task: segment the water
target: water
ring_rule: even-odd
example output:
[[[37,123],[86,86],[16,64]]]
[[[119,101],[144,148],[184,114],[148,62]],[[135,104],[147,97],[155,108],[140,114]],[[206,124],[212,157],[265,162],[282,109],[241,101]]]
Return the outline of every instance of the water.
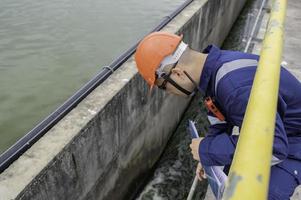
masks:
[[[42,0],[0,0],[0,137],[0,153],[10,146],[62,103],[100,70],[102,66],[110,64],[115,58],[135,43],[158,24],[164,16],[169,14],[186,0],[154,0],[150,1],[132,0],[100,0],[54,0],[50,1]]]
[[[187,130],[188,123],[188,119],[194,120],[196,123],[197,129],[202,137],[207,130],[209,125],[207,119],[206,112],[201,101],[201,96],[195,96],[187,110],[173,135],[168,143],[166,148],[161,157],[154,167],[153,171],[150,175],[149,180],[144,187],[141,192],[137,197],[136,200],[166,200],[170,199],[177,200],[182,200],[187,198],[191,186],[195,175],[195,170],[198,163],[192,159],[189,147],[191,140],[190,134]],[[222,49],[235,50],[243,51],[255,21],[255,19],[261,4],[261,0],[249,0],[232,28],[228,36],[224,42]],[[208,185],[207,181],[198,182],[198,184],[193,199],[197,200],[204,199]]]
[[[204,115],[205,111],[204,107],[200,103],[201,98],[198,94],[192,101],[182,120],[179,124],[177,129],[168,143],[166,148],[160,159],[154,167],[154,171],[151,175],[148,183],[135,200],[167,200],[171,199],[176,200],[182,200],[187,198],[191,186],[194,178],[197,162],[192,159],[189,146],[191,139],[190,133],[187,131],[188,119],[194,120],[200,135],[204,136],[204,134],[207,130],[208,126],[207,117]],[[205,181],[198,184],[194,198],[197,199],[203,199],[207,186],[207,182]]]

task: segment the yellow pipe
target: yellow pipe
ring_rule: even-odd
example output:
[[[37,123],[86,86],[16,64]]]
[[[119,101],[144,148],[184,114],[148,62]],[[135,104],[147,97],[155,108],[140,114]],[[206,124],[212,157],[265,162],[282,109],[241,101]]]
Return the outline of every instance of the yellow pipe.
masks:
[[[257,70],[255,76],[241,131],[239,139],[231,167],[228,181],[223,198],[225,200],[267,200],[272,151],[272,147],[274,134],[276,113],[279,86],[280,74],[280,66],[282,55],[283,43],[284,23],[286,12],[287,0],[274,0],[268,27],[265,37]]]

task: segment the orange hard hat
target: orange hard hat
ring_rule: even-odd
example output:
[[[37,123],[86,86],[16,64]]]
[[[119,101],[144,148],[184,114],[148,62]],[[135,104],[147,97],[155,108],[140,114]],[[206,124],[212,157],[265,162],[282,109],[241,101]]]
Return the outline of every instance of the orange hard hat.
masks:
[[[138,69],[139,72],[151,87],[154,85],[156,78],[155,72],[159,68],[162,61],[165,57],[171,55],[175,51],[182,40],[183,36],[180,36],[173,34],[165,32],[154,32],[145,37],[139,44],[136,51],[135,58]]]

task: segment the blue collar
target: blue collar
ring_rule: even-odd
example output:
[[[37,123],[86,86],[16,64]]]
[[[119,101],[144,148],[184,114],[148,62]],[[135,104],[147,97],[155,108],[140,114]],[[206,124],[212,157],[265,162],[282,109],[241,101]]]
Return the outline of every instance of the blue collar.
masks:
[[[220,56],[221,52],[221,50],[217,47],[214,45],[209,45],[203,52],[203,53],[207,53],[208,55],[204,64],[204,66],[201,74],[199,86],[200,89],[203,93],[205,95],[209,94],[209,96],[211,92],[208,92],[208,87],[213,78],[213,76],[215,73],[217,65],[217,61]]]

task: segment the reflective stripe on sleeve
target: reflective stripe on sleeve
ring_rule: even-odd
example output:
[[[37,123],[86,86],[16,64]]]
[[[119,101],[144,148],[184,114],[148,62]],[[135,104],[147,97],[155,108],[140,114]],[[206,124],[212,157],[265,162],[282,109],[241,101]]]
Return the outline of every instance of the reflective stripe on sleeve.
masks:
[[[223,64],[218,70],[215,81],[215,93],[217,93],[217,87],[220,80],[227,74],[237,69],[239,69],[252,66],[256,66],[258,65],[258,61],[253,59],[239,59],[237,60],[231,61]]]
[[[278,158],[273,155],[272,154],[271,166],[278,164],[284,160],[282,160],[278,159]]]
[[[222,121],[215,117],[211,116],[207,115],[209,116],[207,116],[209,121],[211,125],[221,124],[225,124],[226,122],[227,121]]]

